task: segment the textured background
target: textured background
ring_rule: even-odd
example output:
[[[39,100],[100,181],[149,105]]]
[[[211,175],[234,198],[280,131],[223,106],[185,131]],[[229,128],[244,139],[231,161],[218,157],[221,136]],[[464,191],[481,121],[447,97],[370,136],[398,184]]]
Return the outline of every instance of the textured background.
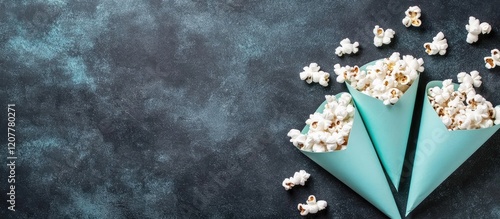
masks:
[[[345,85],[334,83],[325,88],[317,84],[309,85],[299,79],[298,73],[311,62],[318,62],[325,71],[333,73],[333,64],[361,65],[369,61],[388,56],[395,51],[424,58],[426,70],[422,76],[400,192],[395,194],[401,213],[405,210],[410,171],[425,83],[435,79],[455,78],[457,72],[479,70],[484,80],[481,93],[495,105],[500,104],[500,69],[486,70],[482,58],[500,46],[500,4],[486,1],[468,4],[458,0],[421,3],[423,25],[419,28],[405,28],[401,23],[405,10],[416,2],[346,1],[270,1],[216,0],[212,1],[184,0],[52,0],[24,1],[0,0],[0,102],[3,108],[9,103],[16,103],[18,158],[16,172],[16,213],[6,212],[7,203],[1,200],[0,214],[12,218],[193,218],[201,217],[248,218],[300,218],[295,206],[312,194],[328,201],[329,208],[315,216],[319,218],[384,218],[382,213],[335,178],[297,151],[288,141],[286,134],[290,128],[302,128],[305,120],[324,99],[324,95],[346,91]],[[410,218],[500,218],[500,151],[498,147],[500,137],[497,133],[437,189],[411,214]],[[494,26],[491,35],[481,35],[478,44],[467,45],[465,25],[470,14]],[[422,46],[440,31],[444,32],[449,44],[448,54],[442,57],[426,55]],[[302,168],[313,174],[304,188],[285,191],[281,186],[282,180]],[[376,24],[396,30],[396,37],[390,45],[379,48],[372,45],[373,36],[371,31]],[[361,50],[357,55],[338,58],[333,51],[344,37],[360,42]],[[1,194],[7,193],[7,168],[2,164],[0,179]],[[0,136],[6,136],[6,111],[1,116]],[[2,157],[6,157],[6,139],[2,138]]]

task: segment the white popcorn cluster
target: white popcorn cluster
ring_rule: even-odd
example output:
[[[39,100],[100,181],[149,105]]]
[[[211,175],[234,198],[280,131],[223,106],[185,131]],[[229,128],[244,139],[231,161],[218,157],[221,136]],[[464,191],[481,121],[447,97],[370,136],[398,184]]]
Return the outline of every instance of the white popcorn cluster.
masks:
[[[330,74],[328,72],[320,71],[320,66],[316,63],[311,63],[309,66],[305,66],[303,69],[304,71],[300,73],[300,79],[305,81],[309,84],[313,82],[318,83],[324,87],[328,86],[329,78]]]
[[[499,49],[494,49],[492,50],[491,51],[491,56],[487,57],[484,58],[485,63],[485,67],[489,69],[495,68],[498,65],[500,65],[500,53]]]
[[[423,63],[424,63],[422,59],[417,59],[410,55],[406,55],[401,58],[399,53],[395,52],[390,57],[378,61],[373,65],[367,67],[367,71],[360,71],[358,66],[351,67],[349,66],[341,67],[338,63],[334,67],[334,71],[337,76],[337,82],[342,83],[346,81],[353,87],[365,94],[376,98],[383,101],[384,105],[395,104],[408,88],[424,69]]]
[[[315,196],[314,195],[310,195],[307,200],[306,203],[308,204],[305,204],[299,203],[297,207],[300,212],[301,215],[304,216],[309,214],[314,214],[326,208],[327,206],[327,202],[323,200],[319,200],[317,201]]]
[[[491,25],[485,22],[481,23],[480,22],[479,20],[472,16],[470,16],[469,19],[469,24],[466,25],[466,29],[468,32],[466,41],[470,44],[477,42],[479,34],[489,34],[492,28]]]
[[[407,27],[413,26],[418,27],[421,25],[421,20],[419,19],[421,16],[421,9],[417,6],[410,6],[405,12],[405,18],[403,18],[402,23]]]
[[[428,97],[433,107],[445,125],[449,130],[465,130],[485,128],[500,124],[500,118],[496,118],[496,115],[500,115],[500,106],[493,107],[492,104],[479,94],[476,93],[475,88],[480,87],[482,83],[481,78],[478,71],[473,71],[469,74],[462,72],[457,75],[458,81],[460,83],[458,88],[455,92],[454,87],[451,79],[444,80],[441,87],[436,86],[428,90]]]
[[[351,43],[350,39],[348,38],[344,38],[340,43],[341,46],[337,47],[334,53],[340,57],[344,54],[355,54],[358,52],[359,48],[358,49],[359,43],[357,42]]]
[[[306,181],[307,181],[310,176],[311,175],[304,170],[300,170],[299,172],[295,172],[293,177],[287,178],[282,182],[282,186],[286,189],[284,190],[289,190],[295,186],[296,185],[300,185],[304,186]]]
[[[394,36],[395,35],[395,31],[391,29],[384,30],[377,25],[376,25],[373,30],[374,36],[374,41],[373,41],[375,46],[378,47],[382,46],[384,44],[389,44]]]
[[[444,37],[444,33],[440,32],[433,38],[433,42],[429,43],[425,43],[424,46],[426,53],[430,55],[436,55],[434,54],[444,55],[446,54],[446,50],[448,47],[447,41]]]
[[[325,98],[327,102],[322,113],[316,112],[310,115],[306,122],[309,126],[309,130],[307,134],[302,134],[298,129],[291,129],[287,135],[291,138],[290,141],[295,146],[301,150],[305,151],[322,152],[341,150],[346,148],[348,141],[349,134],[351,130],[354,118],[354,108],[351,95],[347,93],[343,93],[338,99],[334,96],[330,95],[326,95]]]

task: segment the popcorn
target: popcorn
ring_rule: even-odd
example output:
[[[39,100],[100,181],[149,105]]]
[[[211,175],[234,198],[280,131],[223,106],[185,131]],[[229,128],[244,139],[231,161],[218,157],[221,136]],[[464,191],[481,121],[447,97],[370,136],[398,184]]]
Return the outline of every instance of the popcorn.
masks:
[[[443,81],[443,85],[441,88],[437,86],[429,89],[428,92],[428,97],[433,107],[442,121],[449,130],[465,130],[485,128],[500,124],[500,119],[495,115],[500,115],[500,106],[493,107],[493,105],[482,96],[476,93],[475,88],[480,87],[482,83],[481,78],[478,71],[473,71],[469,73],[463,72],[456,75],[459,83],[458,90],[454,90],[454,87],[450,79]]]
[[[327,128],[331,125],[331,121],[324,118],[322,114],[317,112],[313,114],[312,114],[308,120],[306,120],[306,124],[309,125],[311,130],[318,131],[323,130]]]
[[[316,63],[311,63],[309,66],[305,66],[303,69],[304,71],[300,73],[300,79],[305,81],[309,84],[313,82],[318,83],[324,87],[328,86],[329,78],[330,74],[328,72],[320,71],[320,66]]]
[[[344,38],[340,43],[341,46],[337,47],[334,53],[340,57],[344,54],[355,54],[358,52],[359,48],[358,49],[359,43],[357,42],[351,43],[350,39],[348,38]]]
[[[488,34],[490,33],[492,28],[491,25],[485,22],[484,22],[480,24],[481,33],[484,34]]]
[[[498,49],[495,49],[491,50],[491,56],[489,57],[485,57],[484,59],[485,63],[485,67],[489,69],[495,68],[498,65],[500,65],[500,51]]]
[[[334,71],[337,76],[336,81],[340,83],[342,83],[344,82],[346,78],[357,77],[357,76],[359,72],[359,67],[356,66],[352,67],[349,66],[341,67],[340,64],[336,64],[335,66],[334,64]]]
[[[496,115],[500,115],[500,106],[495,106],[494,108],[494,112],[493,117],[495,117],[494,124],[496,125],[500,124],[500,116],[497,117]]]
[[[310,176],[311,175],[304,170],[300,170],[299,172],[295,172],[293,177],[287,178],[282,182],[282,186],[286,189],[284,190],[289,190],[295,186],[296,185],[300,185],[304,186],[305,184],[305,183]]]
[[[384,44],[389,44],[394,36],[395,35],[395,31],[391,29],[388,29],[384,31],[384,29],[380,28],[377,24],[373,30],[373,32],[375,36],[373,41],[375,46],[378,47],[382,46]]]
[[[419,73],[424,71],[424,69],[425,69],[423,65],[424,63],[422,58],[418,59],[417,59],[410,55],[406,55],[402,57],[403,61],[403,62],[398,64],[406,65],[405,72],[406,70],[406,73],[412,81],[416,79],[418,77]]]
[[[304,147],[310,143],[311,142],[306,142],[307,138],[306,139],[305,135],[301,135],[300,131],[295,129],[293,129],[288,132],[288,136],[291,137],[291,138],[290,142],[292,142],[294,146],[301,148]]]
[[[426,53],[430,55],[434,55],[439,53],[440,55],[444,55],[446,54],[446,50],[448,47],[447,41],[444,37],[444,33],[440,32],[433,38],[433,42],[431,43],[425,43],[424,46],[425,50],[426,48]]]
[[[298,129],[291,129],[287,134],[294,146],[304,151],[323,152],[327,152],[345,149],[347,145],[349,136],[354,118],[355,109],[354,108],[351,95],[347,93],[343,93],[339,98],[327,94],[325,97],[327,103],[322,113],[316,112],[310,115],[305,123],[310,126],[307,134],[302,134]]]
[[[314,195],[310,195],[307,200],[306,203],[308,204],[305,204],[299,203],[297,208],[302,216],[308,215],[309,213],[314,214],[326,208],[327,206],[327,202],[323,200],[320,200],[316,201],[316,197]]]
[[[467,40],[466,38],[467,43],[471,44],[477,42],[479,34],[489,34],[491,30],[491,25],[485,22],[481,23],[480,22],[479,20],[472,16],[470,16],[469,19],[469,24],[466,25],[466,30],[468,31]]]
[[[407,27],[412,26],[419,27],[421,24],[421,20],[419,19],[421,15],[421,9],[417,6],[410,6],[405,12],[405,18],[403,18],[402,23]]]
[[[421,72],[425,70],[423,59],[417,59],[410,55],[406,55],[401,58],[399,53],[395,52],[388,58],[375,62],[375,64],[367,67],[367,71],[360,71],[358,66],[345,66],[343,67],[338,64],[334,65],[334,71],[337,76],[337,82],[342,83],[346,81],[353,87],[363,93],[381,100],[385,105],[394,105],[417,78]]]
[[[457,76],[457,77],[459,83],[467,84],[471,84],[475,87],[480,87],[482,83],[482,80],[481,82],[482,77],[480,75],[479,77],[479,72],[474,70],[475,71],[470,72],[470,74],[468,74],[464,72],[459,73]]]

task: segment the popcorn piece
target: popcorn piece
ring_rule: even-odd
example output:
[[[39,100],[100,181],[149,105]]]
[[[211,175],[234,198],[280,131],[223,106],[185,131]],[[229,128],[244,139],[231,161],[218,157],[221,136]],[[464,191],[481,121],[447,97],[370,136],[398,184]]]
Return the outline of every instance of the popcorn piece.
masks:
[[[310,115],[309,119],[307,121],[306,119],[306,124],[310,126],[310,130],[317,131],[325,130],[327,128],[331,125],[331,121],[325,119],[321,113],[316,112],[316,113]]]
[[[328,86],[329,79],[330,75],[328,72],[320,71],[320,66],[316,63],[312,63],[308,66],[306,66],[302,69],[305,70],[299,74],[301,80],[304,80],[309,84],[313,82],[318,83],[324,87]]]
[[[384,98],[383,103],[386,105],[392,104],[392,105],[396,103],[399,99],[402,96],[403,92],[396,88],[390,88],[388,92],[384,95]]]
[[[407,27],[413,26],[418,27],[421,25],[421,20],[419,19],[421,15],[421,9],[417,6],[410,6],[405,12],[405,18],[403,18],[402,23]]]
[[[395,35],[395,31],[391,29],[388,29],[384,31],[384,29],[380,28],[377,24],[373,30],[373,32],[375,36],[373,41],[375,46],[378,47],[382,46],[384,44],[389,44],[394,36]]]
[[[481,33],[480,22],[479,20],[472,16],[470,16],[469,19],[469,24],[466,25],[466,30],[468,31],[467,40],[466,40],[470,45],[478,40],[478,35]]]
[[[494,114],[495,118],[494,123],[496,125],[500,124],[500,111],[500,106],[495,106],[494,109]],[[499,115],[499,116],[497,116],[495,115]]]
[[[493,49],[492,51],[491,49],[491,54],[492,58],[496,60],[500,60],[500,51],[497,49]]]
[[[352,78],[356,78],[358,75],[359,71],[359,67],[357,66],[351,67],[349,66],[341,67],[340,64],[336,64],[335,66],[334,64],[334,72],[337,76],[336,81],[340,83],[344,83],[346,79],[349,80]]]
[[[358,49],[359,43],[357,42],[351,43],[350,39],[348,38],[344,38],[340,43],[341,46],[337,47],[335,51],[335,55],[336,54],[340,57],[344,54],[355,54],[358,52],[359,48]]]
[[[457,75],[458,82],[460,83],[458,88],[455,92],[451,79],[445,80],[442,87],[438,87],[430,88],[428,92],[428,97],[433,107],[442,121],[449,130],[465,130],[485,128],[500,124],[500,120],[497,116],[500,111],[500,106],[495,107],[481,95],[477,94],[474,88],[482,85],[481,77],[477,71],[473,71],[469,73],[462,72]]]
[[[491,50],[491,56],[489,57],[485,57],[484,59],[485,63],[485,67],[489,69],[495,68],[498,65],[500,65],[500,51],[498,49],[495,49]]]
[[[442,104],[449,100],[450,96],[451,96],[450,93],[446,92],[446,90],[444,90],[438,87],[434,87],[429,90],[430,92],[430,96],[433,97],[434,102],[438,104]]]
[[[402,21],[403,25],[407,27],[410,27],[412,23],[412,21],[410,17],[406,16],[402,19]]]
[[[410,55],[406,55],[401,58],[399,53],[395,52],[389,57],[378,61],[373,65],[367,67],[367,71],[360,71],[357,66],[352,67],[348,66],[341,67],[338,63],[334,67],[334,71],[337,76],[337,82],[342,83],[346,81],[353,87],[363,93],[379,99],[386,105],[394,105],[419,75],[425,69],[423,65],[424,63],[423,59],[417,59]]]
[[[355,110],[352,101],[351,94],[345,93],[338,98],[328,95],[325,96],[326,102],[325,108],[322,113],[316,112],[310,115],[306,122],[309,127],[308,133],[302,134],[299,130],[295,129],[290,130],[287,135],[290,137],[290,141],[293,145],[301,150],[317,152],[327,152],[331,151],[342,150],[346,148],[354,117]]]
[[[409,76],[410,80],[414,80],[418,77],[419,73],[424,71],[424,65],[423,67],[424,62],[422,58],[417,59],[410,55],[407,55],[403,56],[403,62],[399,62],[396,64],[402,64],[400,65],[406,66],[405,69],[405,73]]]
[[[466,25],[466,29],[468,32],[466,41],[470,44],[477,42],[479,34],[489,34],[491,30],[491,25],[485,22],[481,23],[480,22],[479,20],[472,16],[470,16],[469,19],[469,24]]]
[[[433,38],[433,42],[431,43],[425,43],[424,46],[425,50],[426,48],[426,53],[430,55],[434,55],[439,53],[440,55],[444,55],[446,54],[446,50],[448,47],[447,41],[444,37],[444,33],[440,32]]]
[[[328,85],[330,74],[326,72],[320,71],[320,77],[318,83],[324,87],[328,86]]]
[[[480,25],[481,33],[484,34],[488,34],[490,33],[492,28],[491,25],[485,22],[482,22]]]
[[[480,87],[482,83],[481,79],[483,78],[480,75],[479,77],[479,72],[474,70],[475,71],[470,72],[470,74],[465,73],[467,72],[462,72],[457,75],[458,82],[464,84],[471,84],[475,87]]]
[[[310,214],[314,214],[326,208],[327,206],[327,202],[323,200],[320,200],[316,201],[316,197],[314,195],[310,195],[307,200],[306,203],[308,204],[305,204],[299,203],[297,208],[302,216],[308,215],[310,212]]]
[[[284,178],[286,179],[282,182],[282,186],[286,189],[284,190],[289,190],[292,188],[296,185],[300,185],[304,186],[305,184],[305,183],[310,176],[311,175],[304,170],[300,170],[299,172],[295,172],[294,176],[289,178]]]
[[[498,62],[491,57],[485,57],[484,60],[485,62],[485,66],[487,69],[491,69],[496,67],[497,63]]]

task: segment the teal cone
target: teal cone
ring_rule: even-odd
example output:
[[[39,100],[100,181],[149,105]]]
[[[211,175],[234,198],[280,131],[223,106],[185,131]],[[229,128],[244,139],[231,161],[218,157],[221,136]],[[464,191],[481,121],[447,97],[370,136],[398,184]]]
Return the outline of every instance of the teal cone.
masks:
[[[402,218],[399,212],[388,182],[376,153],[358,111],[356,109],[352,129],[350,133],[347,146],[345,150],[329,152],[310,152],[299,150],[304,154],[322,167],[352,189],[385,214],[392,218]],[[326,101],[315,111],[317,112],[323,112]],[[310,126],[306,126],[302,131],[304,134],[308,132]],[[337,95],[337,99],[342,94]]]
[[[423,104],[421,121],[412,174],[406,213],[406,216],[413,210],[433,191],[481,146],[500,128],[500,125],[482,129],[449,131],[445,126],[431,105],[427,97],[427,92],[429,88],[437,86],[441,87],[443,81],[433,81],[427,84]],[[459,86],[455,84],[455,89]]]

